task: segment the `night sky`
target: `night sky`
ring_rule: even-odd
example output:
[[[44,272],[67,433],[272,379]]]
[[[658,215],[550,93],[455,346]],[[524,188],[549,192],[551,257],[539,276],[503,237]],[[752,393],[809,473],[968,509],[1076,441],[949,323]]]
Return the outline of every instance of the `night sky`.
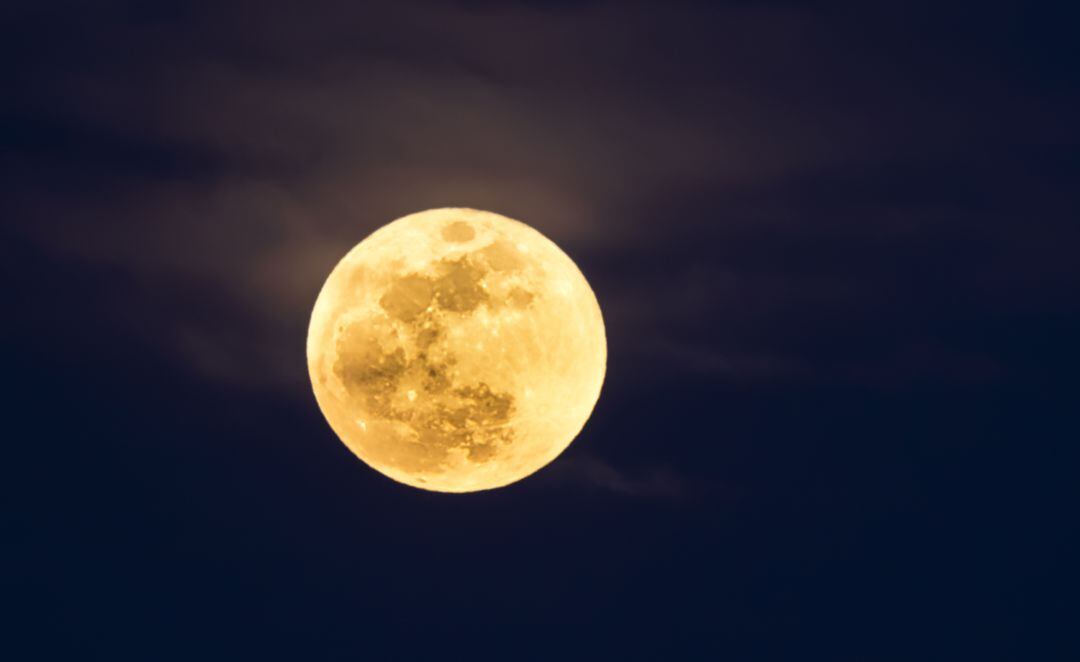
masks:
[[[6,305],[0,328],[5,360],[0,591],[5,605],[0,656],[6,660],[336,660],[445,659],[1066,660],[1076,639],[1076,482],[1080,353],[1080,10],[1040,3],[838,2],[366,2],[6,0],[0,12],[0,266]],[[564,248],[591,282],[605,315],[610,353],[605,387],[592,418],[569,450],[538,474],[504,489],[457,496],[400,486],[365,466],[330,431],[310,391],[304,348],[311,305],[336,260],[374,229],[407,213],[449,205],[491,210],[529,223]]]

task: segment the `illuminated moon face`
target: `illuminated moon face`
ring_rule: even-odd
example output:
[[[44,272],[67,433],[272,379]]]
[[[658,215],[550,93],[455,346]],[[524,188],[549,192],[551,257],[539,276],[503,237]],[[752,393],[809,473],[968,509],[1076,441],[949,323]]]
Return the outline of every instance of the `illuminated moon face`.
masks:
[[[599,396],[606,365],[606,339],[600,310],[591,288],[572,260],[547,238],[524,224],[495,214],[468,209],[435,209],[407,216],[384,226],[351,250],[332,271],[316,301],[307,338],[307,360],[314,391],[323,414],[342,441],[368,465],[397,481],[432,491],[463,492],[489,489],[515,482],[548,464],[566,448],[582,428]]]

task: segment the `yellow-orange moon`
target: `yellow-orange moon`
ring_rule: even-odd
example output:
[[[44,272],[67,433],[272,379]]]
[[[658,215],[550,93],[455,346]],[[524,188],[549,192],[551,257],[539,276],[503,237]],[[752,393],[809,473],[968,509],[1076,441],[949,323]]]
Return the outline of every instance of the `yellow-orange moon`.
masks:
[[[606,366],[606,331],[595,295],[574,262],[550,240],[523,223],[490,212],[447,207],[412,214],[385,225],[352,249],[333,269],[316,300],[306,341],[309,372],[317,402],[334,432],[361,460],[390,478],[418,488],[446,492],[467,492],[504,486],[528,476],[556,458],[580,432],[599,397]]]

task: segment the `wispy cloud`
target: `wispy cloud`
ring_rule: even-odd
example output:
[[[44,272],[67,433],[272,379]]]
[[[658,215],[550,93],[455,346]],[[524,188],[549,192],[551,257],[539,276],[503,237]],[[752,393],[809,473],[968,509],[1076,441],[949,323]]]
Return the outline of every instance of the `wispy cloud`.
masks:
[[[644,498],[671,499],[686,498],[700,491],[701,486],[687,477],[680,474],[671,467],[659,467],[643,470],[631,471],[618,468],[608,461],[595,455],[579,453],[570,457],[561,458],[550,470],[554,480],[567,484],[620,496]]]

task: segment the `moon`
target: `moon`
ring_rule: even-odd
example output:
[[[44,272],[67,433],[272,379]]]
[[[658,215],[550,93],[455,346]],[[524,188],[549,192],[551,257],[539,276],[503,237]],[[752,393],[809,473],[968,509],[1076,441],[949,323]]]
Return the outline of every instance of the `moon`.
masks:
[[[464,208],[443,208],[411,214],[383,226],[349,251],[330,273],[315,302],[307,338],[307,360],[313,390],[322,413],[341,441],[366,464],[396,481],[422,489],[443,492],[468,492],[502,487],[537,472],[564,451],[583,428],[599,397],[606,368],[606,332],[597,299],[578,267],[558,246],[528,225],[494,213]]]

